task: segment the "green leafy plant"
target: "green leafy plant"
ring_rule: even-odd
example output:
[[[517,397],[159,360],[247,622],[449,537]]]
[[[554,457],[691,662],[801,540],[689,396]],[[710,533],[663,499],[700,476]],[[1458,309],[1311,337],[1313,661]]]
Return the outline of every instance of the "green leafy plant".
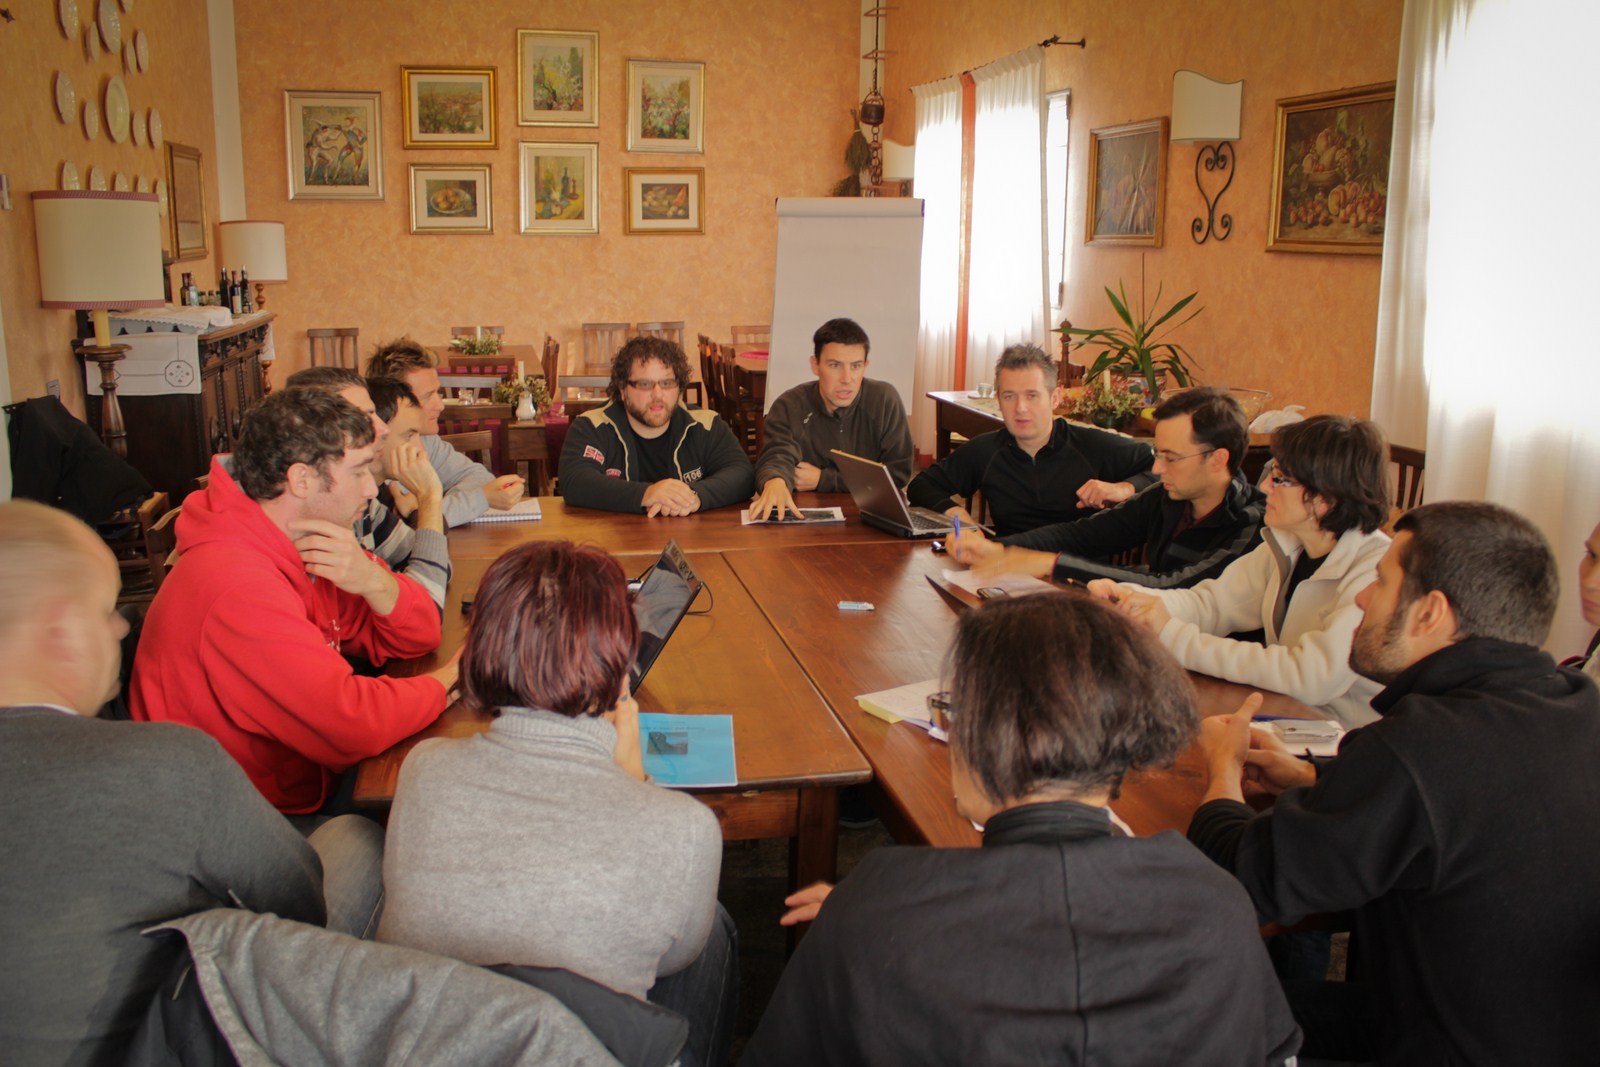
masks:
[[[491,395],[495,403],[517,404],[524,393],[530,393],[535,408],[540,412],[546,411],[550,408],[552,401],[545,378],[541,375],[529,375],[520,384],[513,374],[493,387]]]
[[[861,131],[858,112],[851,108],[852,131],[844,153],[844,164],[850,173],[833,187],[831,195],[837,197],[859,197],[862,193],[861,174],[872,166],[872,151],[870,143]]]
[[[1113,381],[1103,374],[1069,402],[1066,413],[1074,419],[1110,429],[1120,429],[1145,406],[1147,399],[1142,389],[1134,389],[1128,380]]]
[[[1081,339],[1084,344],[1101,346],[1102,350],[1086,374],[1091,383],[1107,371],[1116,376],[1144,381],[1150,402],[1158,401],[1163,378],[1169,376],[1178,387],[1189,387],[1194,377],[1191,365],[1199,362],[1181,345],[1160,338],[1190,321],[1204,309],[1196,309],[1181,321],[1166,325],[1188,307],[1198,294],[1190,293],[1164,311],[1160,310],[1161,289],[1159,285],[1153,302],[1157,310],[1150,310],[1141,298],[1137,317],[1132,313],[1123,285],[1119,280],[1118,293],[1106,287],[1105,292],[1122,325],[1089,329],[1064,326],[1056,331]]]
[[[465,354],[476,355],[497,355],[501,346],[501,341],[499,337],[493,334],[485,334],[480,337],[462,336],[452,339],[450,343],[451,347]]]

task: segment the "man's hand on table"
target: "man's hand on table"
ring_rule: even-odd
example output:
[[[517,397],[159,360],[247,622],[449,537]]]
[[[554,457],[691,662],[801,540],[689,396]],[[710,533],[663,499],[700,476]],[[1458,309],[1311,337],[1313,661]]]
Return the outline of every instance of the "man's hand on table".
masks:
[[[1132,497],[1135,493],[1135,488],[1130,482],[1119,482],[1113,483],[1092,479],[1082,484],[1077,493],[1078,507],[1101,509],[1120,503]]]
[[[952,520],[959,519],[963,526],[979,527],[980,523],[964,506],[956,505],[944,510],[943,514]]]
[[[506,475],[498,478],[481,487],[491,509],[507,510],[523,499],[525,482],[519,475]]]
[[[817,882],[786,897],[784,903],[790,909],[779,920],[781,926],[792,926],[800,923],[814,921],[823,903],[834,888],[832,884],[825,882]]]
[[[290,523],[289,528],[295,539],[294,544],[310,575],[329,581],[342,591],[363,597],[377,614],[386,615],[395,608],[399,593],[398,583],[391,573],[368,554],[356,539],[352,528],[317,519],[301,519]]]
[[[774,477],[767,480],[760,492],[751,503],[749,510],[751,519],[761,519],[771,517],[781,520],[786,511],[800,518],[801,512],[795,502],[786,482],[782,477]]]
[[[1202,802],[1218,799],[1230,799],[1242,802],[1245,761],[1251,745],[1250,723],[1263,701],[1261,693],[1251,693],[1233,714],[1209,717],[1201,721],[1198,742],[1210,775],[1210,783]]]
[[[989,540],[975,523],[971,529],[964,524],[960,535],[947,541],[951,557],[958,562],[965,563],[980,580],[988,581],[1008,576],[1023,575],[1050,580],[1057,556],[1052,553],[1013,546],[1005,546]]]
[[[815,491],[820,484],[821,468],[802,460],[796,465],[794,475],[795,491],[806,492]]]
[[[444,687],[448,696],[455,685],[459,674],[459,662],[464,646],[458,648],[446,663],[433,671],[427,673],[426,677],[431,677],[440,682]]]
[[[1171,616],[1161,598],[1145,593],[1133,593],[1112,584],[1115,596],[1103,598],[1112,600],[1121,612],[1145,626],[1151,633],[1159,635]],[[1094,589],[1098,581],[1090,584],[1091,595],[1100,596]]]
[[[650,485],[645,491],[642,502],[647,517],[666,516],[685,516],[697,512],[701,505],[700,498],[688,484],[678,479],[664,479]]]
[[[1250,731],[1250,748],[1245,754],[1243,770],[1244,779],[1243,788],[1246,795],[1263,794],[1278,795],[1290,788],[1307,787],[1316,784],[1316,769],[1310,762],[1299,757],[1280,740],[1276,733],[1268,729],[1255,728]]]

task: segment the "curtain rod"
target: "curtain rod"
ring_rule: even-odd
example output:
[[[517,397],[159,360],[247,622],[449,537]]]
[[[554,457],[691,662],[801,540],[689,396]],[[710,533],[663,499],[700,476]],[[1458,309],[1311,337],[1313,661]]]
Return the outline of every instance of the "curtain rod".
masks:
[[[1086,49],[1086,38],[1081,38],[1076,41],[1064,41],[1060,39],[1060,35],[1056,34],[1038,43],[1037,47],[1044,48],[1055,46],[1074,46]],[[976,68],[961,71],[961,75],[971,75]]]

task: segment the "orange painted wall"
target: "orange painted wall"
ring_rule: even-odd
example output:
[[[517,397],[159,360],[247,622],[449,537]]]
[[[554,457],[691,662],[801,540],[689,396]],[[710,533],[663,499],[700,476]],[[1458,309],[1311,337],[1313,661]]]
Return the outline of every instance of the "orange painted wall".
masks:
[[[0,288],[13,399],[43,395],[47,379],[61,379],[64,403],[82,415],[82,378],[70,349],[75,333],[73,313],[41,309],[31,191],[58,189],[63,162],[72,161],[87,189],[90,166],[101,166],[109,182],[115,172],[129,175],[131,189],[140,175],[152,182],[165,175],[165,152],[129,139],[118,145],[109,139],[103,118],[96,139],[86,139],[81,120],[84,98],[92,96],[103,110],[104,85],[114,73],[124,78],[133,111],[159,110],[166,140],[201,148],[206,158],[206,198],[213,213],[218,189],[208,146],[214,142],[205,0],[166,0],[136,4],[119,14],[123,38],[143,29],[150,44],[150,65],[145,73],[126,72],[121,59],[102,52],[91,63],[82,45],[85,29],[98,6],[90,0],[77,0],[79,26],[68,41],[57,22],[55,2],[9,3],[17,21],[0,24],[0,166],[10,179],[13,209],[0,214]],[[75,86],[77,119],[70,127],[58,120],[55,104],[54,73],[64,70]],[[209,261],[194,260],[178,269],[209,273]]]
[[[569,353],[581,350],[580,322],[686,319],[689,342],[700,331],[726,341],[731,323],[770,321],[775,244],[774,197],[824,195],[838,177],[855,92],[856,8],[853,0],[726,2],[722,0],[573,0],[556,11],[501,0],[449,3],[396,0],[381,4],[331,4],[323,0],[236,0],[246,195],[250,216],[287,222],[290,283],[268,288],[268,309],[278,312],[276,381],[304,364],[306,327],[357,326],[364,354],[378,341],[406,333],[426,343],[443,343],[453,325],[502,324],[508,341],[535,342],[551,332]],[[289,89],[381,90],[385,200],[381,202],[288,201],[283,91]],[[599,128],[523,127],[516,125],[516,31],[521,27],[599,31]],[[407,150],[402,148],[401,65],[497,66],[499,147],[491,150]],[[522,140],[599,141],[600,234],[582,236],[520,235],[518,142]],[[626,153],[626,60],[631,57],[705,62],[705,155]],[[408,163],[489,162],[495,233],[487,236],[409,235]],[[625,166],[704,166],[706,229],[704,236],[625,236],[622,174]]]
[[[1175,337],[1201,360],[1203,381],[1270,389],[1275,403],[1362,415],[1369,409],[1381,257],[1266,252],[1276,99],[1395,79],[1403,4],[1400,0],[1352,0],[1334,5],[1291,0],[1004,0],[899,0],[888,22],[888,136],[905,142],[914,139],[914,112],[909,87],[986,63],[1058,33],[1067,39],[1087,38],[1088,48],[1048,48],[1046,88],[1072,90],[1068,208],[1069,280],[1064,312],[1077,326],[1109,325],[1114,317],[1102,290],[1125,278],[1135,300],[1142,257],[1151,295],[1161,281],[1167,298],[1198,290],[1205,312]],[[1224,81],[1245,80],[1237,175],[1221,204],[1235,222],[1228,241],[1195,245],[1187,227],[1205,208],[1192,176],[1199,145],[1170,146],[1163,247],[1152,249],[1107,249],[1084,246],[1085,187],[1090,129],[1171,114],[1171,74],[1185,66]]]

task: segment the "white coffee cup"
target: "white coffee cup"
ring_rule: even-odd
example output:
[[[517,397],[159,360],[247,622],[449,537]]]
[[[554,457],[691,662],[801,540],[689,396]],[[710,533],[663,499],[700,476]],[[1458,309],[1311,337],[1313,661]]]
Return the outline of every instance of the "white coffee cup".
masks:
[[[993,382],[979,382],[977,386],[977,391],[980,398],[988,398],[992,396],[993,390]]]

